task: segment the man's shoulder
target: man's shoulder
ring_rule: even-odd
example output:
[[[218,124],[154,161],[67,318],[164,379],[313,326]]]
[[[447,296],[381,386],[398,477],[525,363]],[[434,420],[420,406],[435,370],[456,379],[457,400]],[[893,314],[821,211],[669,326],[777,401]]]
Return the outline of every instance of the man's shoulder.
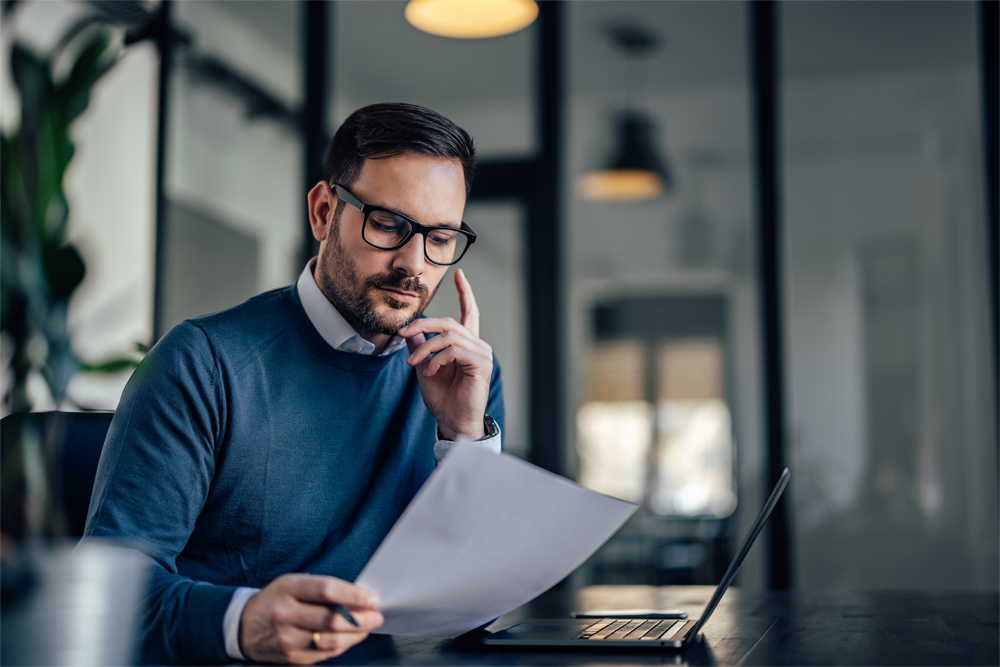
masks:
[[[242,303],[228,309],[183,321],[168,332],[163,341],[184,346],[192,345],[199,347],[206,345],[216,351],[259,350],[262,343],[280,337],[293,326],[286,301],[290,287],[284,287],[257,295]]]
[[[255,296],[242,303],[227,309],[193,318],[189,322],[206,332],[206,334],[243,333],[253,334],[262,330],[277,327],[286,327],[291,323],[286,304],[287,294],[294,287],[282,287]]]

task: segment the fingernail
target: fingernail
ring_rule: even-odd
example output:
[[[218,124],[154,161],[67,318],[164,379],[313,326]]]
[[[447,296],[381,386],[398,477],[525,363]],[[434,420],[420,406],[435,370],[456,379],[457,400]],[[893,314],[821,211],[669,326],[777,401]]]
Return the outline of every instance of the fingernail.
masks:
[[[378,609],[378,598],[372,596],[367,599],[367,606],[372,609]]]
[[[407,329],[409,325],[408,324],[403,326],[398,329],[398,332],[402,332],[406,330]]]

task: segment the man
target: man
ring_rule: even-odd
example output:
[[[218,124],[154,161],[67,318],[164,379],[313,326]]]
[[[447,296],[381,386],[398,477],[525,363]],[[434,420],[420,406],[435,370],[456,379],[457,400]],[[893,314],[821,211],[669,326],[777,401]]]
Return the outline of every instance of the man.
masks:
[[[471,440],[499,451],[503,409],[499,369],[488,345],[479,338],[479,311],[469,283],[459,269],[454,273],[461,306],[460,323],[448,318],[419,318],[448,270],[475,239],[462,219],[475,161],[470,135],[433,111],[411,105],[381,104],[352,113],[336,134],[328,154],[325,179],[308,194],[310,224],[321,249],[294,286],[262,294],[232,309],[179,324],[154,347],[127,385],[102,454],[85,535],[133,544],[153,559],[148,609],[142,621],[143,659],[153,663],[222,663],[232,658],[271,662],[314,663],[340,654],[382,623],[375,595],[351,584],[447,448],[457,440]],[[330,607],[345,604],[358,626]]]

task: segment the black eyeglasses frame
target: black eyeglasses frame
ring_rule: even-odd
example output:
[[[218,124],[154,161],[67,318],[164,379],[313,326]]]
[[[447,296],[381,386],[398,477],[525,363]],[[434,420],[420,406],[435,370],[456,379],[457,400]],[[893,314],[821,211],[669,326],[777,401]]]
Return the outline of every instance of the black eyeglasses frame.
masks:
[[[332,188],[337,197],[359,210],[363,214],[362,237],[364,241],[373,247],[382,250],[394,250],[405,246],[415,234],[422,234],[424,241],[423,246],[425,258],[433,264],[441,266],[450,266],[458,263],[464,256],[475,241],[478,236],[463,220],[459,229],[448,225],[430,226],[419,223],[408,216],[392,209],[364,203],[354,195],[345,187],[339,184],[332,184]],[[410,230],[400,243],[391,247],[386,247],[377,245],[368,240],[364,233],[370,214],[376,211],[384,211],[405,219],[410,225]],[[436,230],[445,230],[462,233],[467,237],[468,243],[460,255],[451,262],[444,263],[433,260],[427,252],[427,233]]]

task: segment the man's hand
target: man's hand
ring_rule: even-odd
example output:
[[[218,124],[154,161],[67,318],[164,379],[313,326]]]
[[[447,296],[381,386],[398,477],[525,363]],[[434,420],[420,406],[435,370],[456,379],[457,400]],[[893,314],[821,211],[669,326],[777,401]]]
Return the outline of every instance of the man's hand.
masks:
[[[425,405],[435,418],[444,437],[452,441],[459,435],[475,440],[485,436],[483,421],[487,405],[493,364],[492,348],[479,338],[479,311],[470,284],[461,270],[456,270],[454,275],[460,303],[461,321],[456,323],[452,318],[431,318],[417,319],[397,333],[406,339],[411,354],[406,363],[416,367],[418,379]],[[438,334],[428,340],[424,334]]]
[[[239,636],[241,650],[245,657],[256,662],[298,664],[311,664],[337,656],[367,637],[370,631],[383,625],[383,616],[377,611],[378,601],[373,593],[334,577],[302,574],[287,574],[273,581],[248,601],[241,616]],[[354,626],[325,605],[339,603],[349,607],[359,627]]]

